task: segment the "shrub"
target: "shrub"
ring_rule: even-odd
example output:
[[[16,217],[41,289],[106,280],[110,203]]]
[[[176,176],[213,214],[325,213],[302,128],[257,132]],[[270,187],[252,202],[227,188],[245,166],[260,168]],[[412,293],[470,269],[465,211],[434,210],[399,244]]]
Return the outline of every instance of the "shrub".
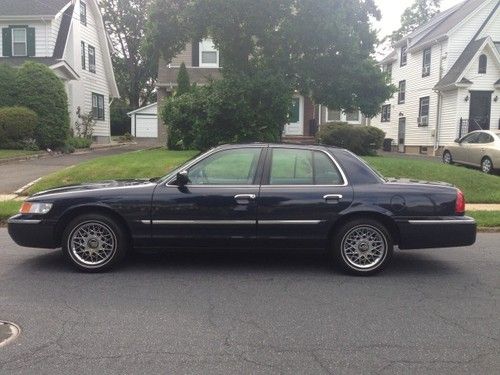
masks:
[[[63,83],[46,65],[28,61],[22,65],[17,72],[18,98],[19,104],[29,108],[38,114],[38,122],[35,131],[35,138],[40,148],[59,148],[64,145],[69,132],[70,122],[69,118],[67,97]]]
[[[4,107],[15,106],[17,103],[17,91],[16,74],[16,70],[12,67],[6,64],[1,63],[0,66],[0,107]]]
[[[222,79],[210,82],[206,86],[192,88],[189,92],[182,95],[168,98],[161,112],[162,118],[168,127],[169,139],[169,147],[204,150],[223,143],[254,142],[259,141],[268,142],[279,141],[284,125],[287,121],[288,111],[290,105],[292,91],[285,81],[265,70],[260,70],[250,74],[226,75]]]
[[[74,149],[80,149],[89,148],[93,141],[89,138],[77,137],[69,137],[67,141],[67,146]]]
[[[2,107],[0,110],[0,148],[22,149],[29,145],[33,138],[38,119],[36,113],[29,109],[24,107]]]
[[[184,62],[182,62],[180,67],[179,70],[177,78],[177,86],[176,95],[180,96],[181,95],[183,94],[191,91],[191,87],[189,75],[186,66]]]
[[[358,155],[371,155],[375,154],[377,150],[381,148],[385,135],[383,131],[377,128],[370,126],[351,126],[344,123],[331,123],[322,125],[318,134],[318,140],[320,143],[344,148],[348,149]]]

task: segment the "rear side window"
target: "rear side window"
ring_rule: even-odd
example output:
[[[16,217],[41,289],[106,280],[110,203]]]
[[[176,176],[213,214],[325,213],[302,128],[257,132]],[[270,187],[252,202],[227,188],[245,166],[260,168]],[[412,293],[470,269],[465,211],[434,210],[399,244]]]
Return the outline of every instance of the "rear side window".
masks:
[[[489,143],[494,142],[494,141],[493,137],[489,134],[485,133],[480,133],[479,137],[478,138],[478,143]]]
[[[342,185],[343,181],[339,171],[330,158],[322,152],[316,151],[297,149],[281,149],[277,148],[272,150],[272,155],[269,184],[272,185]]]

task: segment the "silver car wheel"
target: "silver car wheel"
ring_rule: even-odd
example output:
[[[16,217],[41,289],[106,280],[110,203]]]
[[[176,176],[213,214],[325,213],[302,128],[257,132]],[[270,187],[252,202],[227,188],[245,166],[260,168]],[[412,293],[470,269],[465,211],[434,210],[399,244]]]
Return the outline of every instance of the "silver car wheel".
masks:
[[[83,266],[92,268],[101,266],[110,261],[115,253],[117,248],[117,241],[116,236],[112,229],[101,221],[88,221],[80,224],[72,230],[68,238],[68,247],[71,257],[77,262]]]
[[[342,256],[348,265],[356,269],[367,270],[375,268],[382,263],[387,254],[387,240],[382,232],[373,226],[367,225],[359,225],[348,231],[344,236],[341,242],[341,246]]]
[[[443,155],[443,162],[447,164],[451,164],[452,158],[450,153],[449,152],[445,152]]]
[[[488,158],[486,158],[482,160],[481,164],[481,168],[484,173],[490,173],[492,169],[492,163],[490,159]]]

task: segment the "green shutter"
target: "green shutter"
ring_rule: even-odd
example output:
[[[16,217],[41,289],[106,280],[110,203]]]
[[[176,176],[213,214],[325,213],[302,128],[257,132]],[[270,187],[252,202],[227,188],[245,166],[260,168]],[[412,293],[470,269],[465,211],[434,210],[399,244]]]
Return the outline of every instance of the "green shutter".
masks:
[[[36,54],[35,35],[35,28],[28,27],[27,30],[27,48],[28,56],[35,56]]]
[[[12,56],[12,38],[11,29],[9,28],[3,28],[2,31],[2,50],[3,56],[7,56],[8,57]]]

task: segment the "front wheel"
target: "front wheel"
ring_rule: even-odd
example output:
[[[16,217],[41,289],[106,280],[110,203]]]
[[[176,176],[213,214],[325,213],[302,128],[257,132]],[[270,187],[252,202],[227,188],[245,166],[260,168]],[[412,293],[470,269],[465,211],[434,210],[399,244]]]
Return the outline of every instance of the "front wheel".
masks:
[[[338,230],[333,239],[333,253],[335,262],[346,272],[356,275],[371,275],[381,271],[389,262],[392,256],[393,250],[393,241],[389,232],[386,227],[376,220],[368,219],[356,219],[345,224]]]
[[[122,260],[127,251],[128,243],[126,231],[109,216],[97,214],[87,214],[79,216],[72,220],[63,232],[62,245],[63,252],[72,265],[81,271],[90,272],[99,272],[107,269]]]
[[[493,170],[493,165],[491,159],[488,157],[484,157],[481,162],[481,169],[483,173],[490,174]]]
[[[444,163],[447,164],[452,164],[453,162],[451,154],[449,151],[445,151],[443,154],[443,158],[442,158]]]

